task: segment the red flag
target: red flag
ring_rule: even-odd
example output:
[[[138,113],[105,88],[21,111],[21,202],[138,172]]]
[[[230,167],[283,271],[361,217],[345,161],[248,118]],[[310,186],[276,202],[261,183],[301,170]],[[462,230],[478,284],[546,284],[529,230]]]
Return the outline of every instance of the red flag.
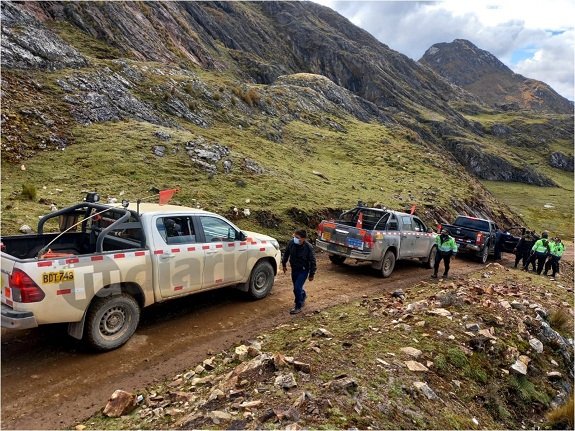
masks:
[[[416,207],[415,203],[414,205],[411,206],[410,214],[413,215],[415,211]]]
[[[167,189],[165,190],[161,190],[159,193],[159,204],[162,205],[167,204],[175,193],[179,190],[177,189]]]
[[[363,213],[361,212],[360,211],[359,216],[356,224],[356,228],[361,229],[363,225]]]

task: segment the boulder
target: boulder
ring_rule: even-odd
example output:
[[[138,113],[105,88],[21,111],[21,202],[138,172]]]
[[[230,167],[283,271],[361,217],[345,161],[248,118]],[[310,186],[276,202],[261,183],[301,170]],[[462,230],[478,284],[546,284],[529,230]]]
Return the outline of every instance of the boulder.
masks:
[[[321,337],[330,338],[334,336],[331,332],[324,328],[319,328],[312,332],[312,336],[317,337]]]
[[[248,350],[247,346],[243,345],[242,345],[235,347],[235,357],[241,361],[245,361],[247,359],[248,355]]]
[[[531,338],[529,341],[529,343],[532,349],[536,351],[538,353],[542,353],[543,351],[543,345],[541,341],[535,338]]]
[[[285,389],[289,389],[297,386],[297,382],[292,372],[288,374],[281,374],[277,376],[273,384],[277,387]]]
[[[135,408],[136,404],[136,398],[134,394],[121,390],[116,390],[112,395],[109,400],[103,411],[103,414],[109,417],[119,417],[125,415],[129,413]]]
[[[427,383],[418,381],[417,381],[413,383],[413,385],[416,389],[429,399],[434,400],[439,399],[439,398],[435,392],[429,387]]]
[[[416,361],[404,361],[404,363],[410,371],[417,372],[426,372],[430,370],[427,367],[420,363]]]
[[[406,354],[415,358],[418,358],[420,355],[421,357],[422,352],[421,350],[411,347],[404,347],[400,349],[400,351]]]
[[[33,233],[33,231],[31,227],[25,224],[19,228],[20,233],[29,234]]]

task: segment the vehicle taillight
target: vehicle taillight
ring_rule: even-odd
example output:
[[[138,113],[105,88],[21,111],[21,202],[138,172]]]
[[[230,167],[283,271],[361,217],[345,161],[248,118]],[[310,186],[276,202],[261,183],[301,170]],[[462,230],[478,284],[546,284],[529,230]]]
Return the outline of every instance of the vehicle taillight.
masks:
[[[363,237],[363,240],[365,247],[370,248],[372,248],[374,244],[374,240],[371,234],[372,233],[366,232]]]
[[[40,288],[25,272],[19,269],[14,269],[9,280],[9,285],[12,290],[12,297],[15,302],[27,303],[38,302],[43,300],[45,296],[44,292]]]
[[[483,233],[479,232],[478,231],[476,238],[476,245],[480,246],[481,245],[482,245],[484,237],[483,238]]]

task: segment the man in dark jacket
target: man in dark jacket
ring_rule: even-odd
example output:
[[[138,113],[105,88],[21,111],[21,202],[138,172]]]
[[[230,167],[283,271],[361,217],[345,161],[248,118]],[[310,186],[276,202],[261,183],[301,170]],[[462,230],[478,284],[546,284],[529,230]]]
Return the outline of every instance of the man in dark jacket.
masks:
[[[309,281],[313,281],[316,270],[316,260],[313,246],[307,240],[307,232],[303,230],[295,230],[293,238],[289,242],[282,258],[282,266],[284,274],[287,270],[286,266],[289,258],[289,260],[292,271],[292,280],[294,287],[295,306],[290,312],[290,314],[296,314],[300,313],[305,303],[306,295],[304,288],[305,281],[309,278]]]
[[[521,260],[524,267],[529,260],[531,253],[531,249],[538,238],[533,231],[526,231],[524,235],[520,239],[518,243],[514,249],[516,255],[515,262],[515,269]],[[535,261],[532,264],[534,272],[535,270]]]

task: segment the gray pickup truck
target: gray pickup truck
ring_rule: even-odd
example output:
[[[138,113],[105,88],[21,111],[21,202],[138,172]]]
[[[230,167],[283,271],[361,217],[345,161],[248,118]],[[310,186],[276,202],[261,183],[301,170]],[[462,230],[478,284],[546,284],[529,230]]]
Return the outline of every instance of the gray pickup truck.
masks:
[[[415,259],[424,263],[427,267],[432,268],[434,264],[437,249],[435,243],[436,234],[426,227],[424,223],[416,216],[391,210],[359,206],[351,210],[343,213],[338,220],[323,220],[318,227],[318,237],[315,245],[328,253],[331,261],[336,264],[343,264],[347,258],[370,262],[372,267],[380,271],[384,278],[389,277],[393,271],[396,261],[402,259]]]

